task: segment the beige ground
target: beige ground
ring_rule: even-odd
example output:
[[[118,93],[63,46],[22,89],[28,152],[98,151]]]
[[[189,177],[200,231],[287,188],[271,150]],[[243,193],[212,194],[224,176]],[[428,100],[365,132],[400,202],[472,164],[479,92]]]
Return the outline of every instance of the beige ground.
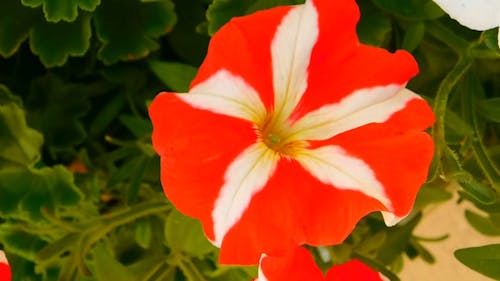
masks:
[[[487,237],[480,234],[471,227],[464,218],[464,209],[474,209],[471,205],[457,205],[453,199],[443,204],[439,205],[425,214],[423,222],[416,228],[416,234],[423,237],[438,237],[447,233],[451,236],[446,241],[425,244],[434,255],[436,259],[436,263],[432,266],[419,259],[412,261],[405,260],[405,265],[403,271],[400,275],[402,281],[432,281],[436,280],[441,281],[489,281],[494,279],[486,277],[467,268],[454,258],[453,253],[456,249],[466,247],[479,246],[492,243],[500,243],[500,237]]]

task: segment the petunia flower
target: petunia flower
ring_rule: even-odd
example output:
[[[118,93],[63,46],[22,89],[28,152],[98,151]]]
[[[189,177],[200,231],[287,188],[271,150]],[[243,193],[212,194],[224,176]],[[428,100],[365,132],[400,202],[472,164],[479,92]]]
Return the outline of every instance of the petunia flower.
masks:
[[[11,269],[7,259],[4,252],[0,250],[0,280],[5,281],[10,281],[11,279]]]
[[[496,0],[432,0],[437,4],[447,13],[461,24],[471,29],[482,31],[494,28],[500,26],[500,1]],[[498,36],[498,43],[500,49],[500,30]]]
[[[281,257],[273,257],[262,255],[259,265],[259,273],[258,278],[254,281],[302,281],[306,280],[311,281],[383,281],[385,277],[358,260],[352,260],[346,263],[340,265],[336,265],[329,269],[325,277],[321,271],[317,266],[310,253],[304,248],[298,247]]]
[[[359,44],[355,28],[360,14],[354,0],[310,0],[301,5],[278,7],[231,20],[214,35],[209,46],[208,54],[186,94],[161,93],[154,100],[149,110],[154,128],[152,138],[154,147],[161,158],[161,179],[166,195],[180,211],[201,221],[206,235],[216,246],[221,247],[220,262],[228,264],[257,264],[261,254],[278,255],[299,244],[324,245],[342,242],[363,216],[374,211],[383,211],[389,224],[409,214],[419,188],[426,178],[433,151],[431,136],[423,132],[435,119],[426,101],[404,87],[408,80],[417,73],[418,67],[411,55],[403,51],[392,52]]]

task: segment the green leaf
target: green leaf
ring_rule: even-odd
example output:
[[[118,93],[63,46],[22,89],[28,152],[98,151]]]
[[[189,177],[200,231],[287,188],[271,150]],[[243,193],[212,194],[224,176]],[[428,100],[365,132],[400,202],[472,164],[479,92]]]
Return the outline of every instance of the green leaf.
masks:
[[[208,33],[212,35],[221,27],[232,18],[238,16],[242,16],[259,10],[272,8],[281,5],[291,5],[304,3],[304,0],[234,0],[214,0],[207,10],[206,15],[208,22]]]
[[[15,163],[24,166],[28,166],[33,164],[40,159],[40,149],[43,143],[43,136],[35,130],[27,126],[25,114],[24,110],[19,105],[19,99],[12,95],[7,87],[0,84],[0,131],[3,135],[0,139],[0,169],[8,163]]]
[[[361,17],[356,27],[360,42],[370,45],[377,46],[382,46],[386,41],[389,37],[392,29],[390,18],[383,14],[370,2],[360,2]]]
[[[186,92],[189,90],[189,86],[191,82],[194,78],[197,72],[196,68],[182,63],[166,62],[158,61],[154,60],[150,60],[149,63],[150,68],[155,75],[168,87],[172,90],[176,92]]]
[[[478,214],[468,210],[465,211],[465,216],[470,225],[474,227],[476,230],[485,235],[492,236],[500,236],[500,216],[491,214],[487,217],[482,216]]]
[[[461,262],[468,267],[484,275],[492,278],[498,280],[500,279],[500,244],[485,245],[487,246],[466,248],[455,251],[455,257]]]
[[[88,99],[90,93],[94,92],[94,88],[91,84],[87,85],[80,84],[66,83],[57,76],[53,74],[48,74],[33,81],[31,87],[30,93],[26,100],[26,108],[30,111],[28,118],[30,125],[41,131],[46,137],[46,144],[52,149],[61,149],[68,148],[81,143],[86,137],[86,132],[80,120],[87,112],[91,108]]]
[[[377,260],[382,262],[385,264],[390,264],[396,260],[400,254],[406,250],[409,246],[412,235],[414,229],[422,218],[421,213],[413,218],[405,224],[399,225],[391,228],[386,231],[386,238],[384,244],[378,249]]]
[[[428,184],[423,185],[418,194],[415,203],[414,209],[419,210],[431,204],[435,204],[444,202],[452,198],[452,194],[440,186],[436,186]]]
[[[483,204],[494,204],[497,200],[497,195],[495,191],[491,188],[475,180],[471,176],[471,178],[463,180],[458,181],[458,182],[465,192],[479,202]]]
[[[479,100],[477,105],[479,114],[483,116],[485,118],[491,121],[495,122],[500,123],[500,97],[494,97],[496,98],[484,99]]]
[[[29,219],[34,222],[45,221],[44,216],[41,209],[42,207],[52,213],[57,214],[60,209],[77,205],[83,196],[74,183],[73,174],[62,166],[58,165],[51,168],[47,167],[40,169],[12,168],[0,170],[0,215],[15,218]]]
[[[150,52],[160,48],[156,39],[164,34],[171,29],[176,20],[173,3],[169,0],[149,2],[141,2],[137,0],[106,0],[97,8],[94,16],[94,20],[97,36],[103,44],[98,53],[98,58],[102,60],[105,64],[111,64],[121,60],[128,60],[140,58],[147,56]]]
[[[119,118],[120,122],[130,131],[138,138],[144,137],[146,136],[150,136],[153,128],[151,122],[147,119],[140,117],[128,115],[120,115]]]
[[[46,245],[46,242],[40,239],[38,236],[21,231],[8,231],[6,232],[2,229],[0,238],[5,249],[9,252],[24,258],[34,262],[36,254]],[[6,228],[9,226],[4,226],[2,227]]]
[[[145,249],[149,248],[151,244],[152,234],[152,230],[151,221],[143,219],[138,221],[135,225],[135,239],[136,241],[139,245],[140,246]]]
[[[103,243],[98,243],[95,247],[92,252],[94,263],[94,267],[97,280],[112,280],[129,281],[133,281],[140,280],[133,277],[130,273],[127,268],[115,259],[110,249]]]
[[[43,11],[46,19],[50,22],[58,22],[62,20],[69,22],[73,21],[77,18],[78,14],[78,7],[84,10],[88,11],[92,11],[100,4],[100,0],[21,0],[22,4],[26,6],[34,8],[43,5]]]
[[[46,22],[41,22],[34,26],[30,34],[30,44],[32,52],[40,56],[40,60],[46,67],[61,66],[67,62],[69,56],[83,56],[89,48],[91,35],[91,28],[90,24],[91,16],[85,13],[72,22],[60,22],[56,23]]]
[[[215,249],[206,238],[203,233],[201,225],[197,220],[185,216],[176,210],[174,210],[169,216],[165,226],[165,240],[170,248],[181,251],[193,256],[201,257],[215,250]]]
[[[32,26],[41,16],[36,10],[22,6],[19,0],[2,0],[0,3],[0,55],[4,57],[8,57],[14,54],[18,49],[22,42],[27,39]]]
[[[491,29],[484,32],[484,39],[486,46],[490,49],[499,53],[500,53],[500,51],[498,39],[498,34],[499,32],[498,28],[493,28],[495,29]]]
[[[416,22],[418,23],[411,24],[406,30],[403,40],[402,44],[402,48],[410,52],[413,52],[420,44],[425,34],[425,24],[422,22]]]

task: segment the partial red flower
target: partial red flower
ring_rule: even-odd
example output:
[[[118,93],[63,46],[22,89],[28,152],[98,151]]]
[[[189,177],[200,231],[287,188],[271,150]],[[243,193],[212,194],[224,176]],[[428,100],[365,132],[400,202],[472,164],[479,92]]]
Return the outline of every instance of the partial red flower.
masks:
[[[11,269],[7,259],[4,252],[0,250],[0,280],[3,281],[10,281],[11,279]]]
[[[419,188],[426,178],[433,151],[432,139],[422,131],[433,123],[434,117],[425,101],[404,86],[419,70],[412,56],[403,50],[394,53],[378,48],[362,45],[358,41],[355,28],[359,12],[354,0],[310,0],[302,5],[280,7],[233,19],[214,35],[209,46],[208,54],[187,94],[160,93],[149,108],[154,128],[153,144],[161,159],[161,179],[166,195],[180,211],[201,221],[207,237],[217,246],[221,247],[220,262],[234,264],[257,264],[262,253],[278,256],[299,244],[328,245],[342,242],[363,216],[374,211],[383,211],[387,224],[392,224],[409,213]]]
[[[352,260],[344,264],[333,266],[327,273],[326,278],[317,266],[310,253],[304,248],[298,247],[284,256],[278,257],[274,257],[262,255],[259,265],[259,276],[255,281],[343,281],[383,281],[381,274],[377,272],[358,260]]]

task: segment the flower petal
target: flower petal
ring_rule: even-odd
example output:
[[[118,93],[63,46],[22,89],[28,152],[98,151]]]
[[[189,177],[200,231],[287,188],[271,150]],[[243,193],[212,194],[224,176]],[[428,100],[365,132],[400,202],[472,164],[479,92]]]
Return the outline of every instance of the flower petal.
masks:
[[[284,18],[281,24],[279,25],[271,45],[274,91],[275,97],[274,106],[277,113],[279,122],[287,119],[299,101],[307,86],[308,69],[311,53],[318,36],[318,14],[313,2],[308,0],[305,4],[294,7]]]
[[[348,262],[340,265],[336,265],[331,268],[327,273],[326,281],[383,281],[381,275],[360,261],[358,260],[352,260]]]
[[[236,76],[225,70],[221,70],[205,81],[196,85],[190,90],[189,94],[179,95],[179,98],[196,108],[207,110],[217,113],[239,118],[258,124],[264,121],[266,117],[266,109],[257,92],[240,77]]]
[[[322,140],[330,138],[336,135],[370,123],[382,123],[388,120],[394,113],[400,111],[412,100],[421,98],[409,90],[396,85],[391,85],[359,90],[342,99],[339,103],[326,105],[305,115],[292,126],[289,137],[292,140]]]
[[[259,267],[259,277],[254,281],[281,281],[285,280],[290,281],[323,281],[325,278],[309,252],[304,247],[296,247],[284,256],[278,257],[268,256],[263,254],[260,260]],[[351,279],[342,279],[346,281]]]
[[[11,268],[6,257],[4,252],[0,250],[0,280],[5,281],[10,281],[11,279]]]
[[[251,201],[253,195],[263,188],[275,169],[279,156],[262,143],[256,143],[248,148],[237,157],[235,161],[230,164],[225,174],[225,182],[221,189],[218,197],[216,201],[212,215],[214,223],[214,229],[215,237],[214,244],[220,248],[223,239],[228,230],[239,220]]]
[[[178,209],[185,214],[200,219],[209,239],[214,240],[212,213],[215,201],[219,195],[221,188],[224,184],[226,171],[229,166],[240,153],[256,142],[257,136],[251,123],[240,119],[195,108],[183,101],[178,94],[162,93],[156,97],[150,107],[149,112],[154,128],[152,138],[154,148],[161,157],[161,175],[162,185],[167,196]]]
[[[298,154],[296,158],[304,168],[324,184],[328,184],[340,189],[356,190],[368,196],[376,199],[384,205],[388,210],[392,210],[392,204],[387,196],[381,183],[377,180],[376,176],[369,166],[360,159],[350,156],[341,147],[329,145],[321,147],[311,150],[307,149]]]
[[[265,253],[271,256],[278,256],[285,255],[288,250],[298,245],[304,244],[319,245],[328,245],[340,243],[347,237],[360,219],[369,213],[383,208],[380,202],[357,191],[351,190],[342,190],[320,181],[314,177],[300,165],[297,161],[282,159],[278,164],[275,172],[263,189],[254,195],[250,204],[241,218],[226,235],[221,247],[220,258],[220,263],[243,264],[256,264],[259,260],[261,253]]]
[[[207,55],[196,77],[192,83],[192,87],[208,79],[222,69],[241,77],[258,92],[264,104],[267,108],[271,108],[274,100],[273,91],[271,57],[270,47],[278,26],[284,17],[292,7],[286,6],[276,8],[257,12],[249,16],[234,18],[215,33],[210,42]]]
[[[405,51],[398,51],[393,54],[383,49],[361,45],[332,45],[330,50],[325,54],[319,52],[318,48],[314,49],[309,70],[309,76],[308,87],[295,111],[292,116],[292,121],[297,120],[304,115],[325,105],[338,103],[359,90],[406,84],[410,78],[418,72],[417,64],[411,55]],[[317,45],[324,44],[321,40],[326,40],[330,37],[335,37],[335,34],[327,34],[321,33]],[[337,50],[342,55],[336,55]]]
[[[419,189],[426,179],[429,167],[433,154],[433,140],[428,134],[415,130],[403,131],[400,127],[391,125],[397,119],[404,115],[401,111],[391,118],[387,123],[366,125],[337,136],[325,141],[314,143],[312,147],[320,147],[334,144],[343,148],[349,155],[363,160],[374,173],[378,181],[383,185],[385,192],[392,204],[391,216],[385,215],[386,223],[390,225],[410,212]],[[422,119],[429,118],[423,115]]]
[[[444,11],[450,15],[450,17],[456,20],[461,24],[469,28],[482,31],[496,27],[500,25],[500,1],[496,0],[434,0]]]

